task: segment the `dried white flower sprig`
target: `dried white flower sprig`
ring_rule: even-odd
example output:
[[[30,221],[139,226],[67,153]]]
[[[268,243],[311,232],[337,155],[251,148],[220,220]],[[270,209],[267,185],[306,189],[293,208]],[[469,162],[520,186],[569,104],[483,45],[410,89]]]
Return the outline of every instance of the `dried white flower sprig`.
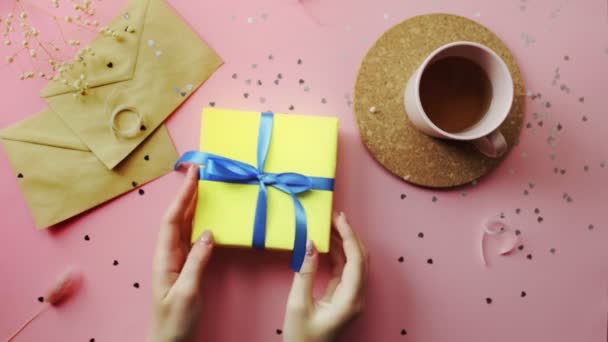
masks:
[[[54,79],[74,85],[80,81],[78,88],[78,94],[82,95],[86,94],[87,88],[86,80],[69,80],[62,77],[62,72],[70,68],[69,63],[86,63],[86,58],[95,54],[90,49],[80,50],[81,41],[77,39],[69,39],[68,32],[65,28],[71,28],[81,32],[89,32],[93,35],[97,34],[100,24],[95,18],[97,10],[94,6],[92,0],[51,0],[50,8],[42,4],[38,4],[28,0],[13,0],[13,8],[4,18],[0,18],[0,29],[2,33],[2,40],[0,46],[0,53],[4,54],[4,66],[10,65],[20,69],[19,80],[33,79],[37,77],[49,80]],[[41,38],[41,32],[30,20],[33,14],[41,14],[53,20],[60,34],[59,39],[48,41]],[[54,12],[61,8],[71,11],[68,15],[60,16]],[[68,58],[61,57],[71,55],[73,51],[79,51],[73,61],[67,62]],[[119,34],[107,29],[112,37],[120,39]]]

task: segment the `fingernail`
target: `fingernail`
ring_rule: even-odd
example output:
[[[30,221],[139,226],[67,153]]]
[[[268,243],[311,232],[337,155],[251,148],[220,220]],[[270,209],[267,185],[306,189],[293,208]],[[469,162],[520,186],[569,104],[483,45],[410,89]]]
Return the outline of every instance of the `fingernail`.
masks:
[[[339,216],[342,219],[346,222],[347,222],[347,218],[344,212],[342,211],[340,211]]]
[[[312,241],[313,240],[307,240],[306,247],[306,255],[308,256],[312,256],[314,252],[314,245]]]
[[[196,171],[197,167],[197,165],[193,164],[191,164],[188,169],[188,173],[194,173]]]
[[[205,230],[201,236],[200,241],[205,244],[211,244],[212,240],[212,233],[210,230]]]

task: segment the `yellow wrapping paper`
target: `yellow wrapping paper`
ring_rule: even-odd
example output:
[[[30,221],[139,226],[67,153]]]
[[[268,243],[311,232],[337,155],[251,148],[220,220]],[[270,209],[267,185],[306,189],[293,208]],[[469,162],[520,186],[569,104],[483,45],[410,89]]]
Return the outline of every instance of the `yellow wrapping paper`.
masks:
[[[294,172],[313,177],[335,178],[338,126],[337,118],[294,115],[275,113],[271,140],[264,170],[271,173]],[[235,184],[211,181],[200,181],[192,238],[194,242],[207,229],[212,230],[217,244],[248,247],[252,245],[253,226],[259,185]],[[256,166],[259,124],[262,113],[210,108],[203,110],[202,121],[200,150],[244,162]],[[292,250],[295,236],[295,221],[293,201],[289,196],[274,188],[268,186],[268,197],[266,239],[266,248]],[[329,191],[313,190],[297,196],[306,210],[308,239],[313,240],[317,249],[323,253],[329,251],[330,227],[333,193]]]

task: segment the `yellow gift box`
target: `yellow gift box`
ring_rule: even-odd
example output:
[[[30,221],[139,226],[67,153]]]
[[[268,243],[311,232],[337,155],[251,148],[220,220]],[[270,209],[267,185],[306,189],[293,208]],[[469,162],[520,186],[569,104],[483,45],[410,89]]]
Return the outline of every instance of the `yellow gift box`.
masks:
[[[263,170],[264,173],[296,173],[309,177],[334,178],[336,167],[338,124],[337,118],[274,113],[269,147]],[[196,241],[205,229],[213,232],[216,244],[223,245],[251,247],[260,186],[256,184],[239,184],[210,180],[199,180],[197,208],[194,219],[192,241]],[[245,163],[257,167],[259,129],[262,113],[211,108],[205,108],[202,113],[200,150],[209,153]],[[290,195],[271,186],[267,186],[267,198],[265,248],[288,250],[294,249],[295,229],[295,213],[294,202]],[[296,195],[305,210],[307,226],[307,239],[312,240],[320,253],[329,252],[330,228],[333,192],[324,190],[310,190]]]

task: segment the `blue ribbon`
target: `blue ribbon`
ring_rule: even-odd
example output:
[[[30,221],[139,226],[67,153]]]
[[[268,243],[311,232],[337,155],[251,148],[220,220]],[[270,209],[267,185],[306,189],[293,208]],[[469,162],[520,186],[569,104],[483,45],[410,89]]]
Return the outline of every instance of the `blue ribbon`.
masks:
[[[261,116],[258,138],[257,153],[257,167],[240,161],[205,152],[193,151],[186,152],[175,164],[176,169],[183,163],[193,163],[202,165],[199,172],[199,179],[202,180],[242,184],[259,185],[252,240],[252,246],[257,249],[265,249],[267,211],[267,186],[273,187],[289,195],[293,201],[295,212],[295,236],[291,264],[292,270],[299,272],[303,262],[306,250],[307,234],[307,222],[305,210],[297,196],[311,190],[322,190],[333,191],[334,183],[333,178],[310,177],[297,173],[268,173],[263,171],[272,135],[273,119],[273,112],[264,112]]]

